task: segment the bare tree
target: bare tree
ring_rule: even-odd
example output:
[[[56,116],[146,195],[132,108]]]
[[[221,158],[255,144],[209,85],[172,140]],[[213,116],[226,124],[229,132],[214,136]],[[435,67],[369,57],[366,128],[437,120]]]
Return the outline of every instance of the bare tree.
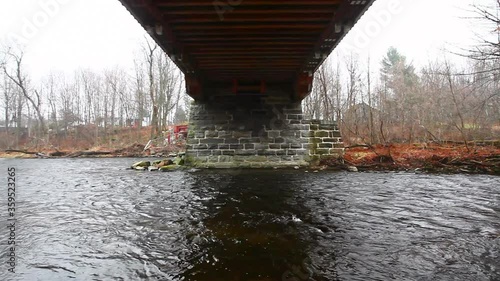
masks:
[[[5,124],[6,132],[10,131],[9,130],[10,122],[11,121],[10,117],[12,105],[15,93],[14,91],[14,87],[12,82],[7,76],[3,75],[2,74],[3,82],[0,86],[1,91],[2,89],[3,95],[3,101]]]
[[[156,53],[158,49],[158,45],[150,40],[146,39],[146,46],[144,46],[144,53],[147,65],[148,71],[149,91],[149,95],[152,107],[151,118],[151,129],[150,138],[151,140],[155,139],[158,135],[159,131],[159,127],[158,118],[159,108],[157,95],[158,91],[156,90],[155,83],[155,59]]]
[[[3,52],[4,59],[1,65],[4,73],[18,88],[24,98],[28,100],[29,104],[32,106],[36,113],[39,124],[39,132],[42,136],[45,131],[45,123],[42,110],[42,96],[40,91],[36,90],[31,90],[29,87],[29,80],[27,75],[24,71],[23,67],[24,51],[20,49],[18,50],[13,50],[12,47],[8,47]]]
[[[496,75],[500,75],[500,0],[490,0],[492,4],[486,5],[478,5],[476,4],[472,5],[472,12],[475,16],[472,16],[473,24],[477,26],[484,26],[489,32],[489,34],[477,34],[478,43],[467,49],[462,49],[462,52],[457,54],[476,61],[485,62],[488,67],[480,71],[483,73],[495,73]]]

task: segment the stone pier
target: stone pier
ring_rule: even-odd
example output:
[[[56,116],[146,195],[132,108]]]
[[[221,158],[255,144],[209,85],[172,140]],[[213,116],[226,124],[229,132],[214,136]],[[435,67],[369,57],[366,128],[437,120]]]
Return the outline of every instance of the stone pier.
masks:
[[[343,153],[343,145],[340,133],[336,124],[324,124],[317,120],[304,120],[301,103],[291,103],[289,100],[277,97],[268,97],[246,96],[244,97],[225,98],[217,101],[195,101],[191,106],[188,137],[187,141],[186,164],[197,168],[264,168],[306,166],[318,164],[322,157],[340,157]]]

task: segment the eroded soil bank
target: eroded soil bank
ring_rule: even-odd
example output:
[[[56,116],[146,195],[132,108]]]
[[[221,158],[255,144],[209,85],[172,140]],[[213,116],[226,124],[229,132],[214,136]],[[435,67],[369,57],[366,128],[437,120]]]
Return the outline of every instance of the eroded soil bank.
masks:
[[[484,146],[475,145],[467,147],[461,144],[448,144],[444,145],[432,144],[391,144],[389,145],[361,146],[357,146],[346,148],[344,158],[339,160],[333,159],[324,161],[320,164],[332,167],[353,166],[362,171],[406,171],[411,170],[418,171],[442,173],[474,173],[500,175],[500,148],[492,145]]]

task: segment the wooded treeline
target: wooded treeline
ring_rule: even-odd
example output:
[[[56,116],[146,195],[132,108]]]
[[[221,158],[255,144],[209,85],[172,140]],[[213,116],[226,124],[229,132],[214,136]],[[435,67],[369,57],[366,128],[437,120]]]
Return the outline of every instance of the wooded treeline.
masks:
[[[444,58],[429,62],[417,70],[398,50],[391,48],[380,62],[378,69],[370,69],[370,61],[361,61],[355,53],[345,57],[332,57],[323,64],[316,73],[312,94],[303,101],[303,110],[309,118],[338,121],[346,144],[368,143],[461,141],[498,139],[500,135],[500,22],[499,18],[500,0],[493,0],[494,7],[473,7],[478,21],[491,25],[492,35],[468,50],[464,50],[459,55],[468,59],[464,67]],[[25,66],[24,49],[11,44],[0,47],[0,112],[4,112],[0,119],[0,148],[16,148],[20,146],[43,147],[58,146],[55,140],[66,139],[70,142],[82,142],[89,147],[103,144],[112,145],[121,130],[130,134],[138,131],[137,139],[128,141],[145,141],[153,139],[163,142],[168,125],[179,123],[187,119],[190,98],[185,93],[182,74],[161,48],[146,38],[134,60],[134,70],[116,67],[100,71],[81,69],[70,75],[62,73],[50,73],[40,82],[32,80]],[[148,126],[149,133],[140,135],[143,125]]]
[[[491,27],[492,36],[482,39],[478,44],[457,54],[446,53],[443,57],[457,55],[468,59],[464,67],[444,58],[429,62],[417,70],[396,48],[390,48],[380,63],[380,69],[375,73],[369,66],[371,61],[361,62],[356,53],[345,57],[334,57],[325,62],[315,74],[315,81],[312,94],[304,101],[303,107],[308,117],[327,120],[337,120],[346,142],[352,144],[366,143],[370,144],[395,142],[460,141],[498,139],[500,135],[500,19],[500,0],[495,0],[494,6],[490,7],[473,6],[476,20]]]
[[[107,144],[114,141],[113,135],[125,128],[130,132],[141,131],[143,125],[151,128],[147,139],[163,139],[162,135],[168,125],[186,121],[186,104],[181,73],[175,65],[161,49],[149,39],[146,38],[134,60],[134,70],[129,70],[119,67],[98,71],[87,69],[79,69],[71,75],[63,73],[50,73],[39,82],[34,82],[25,67],[25,55],[23,49],[13,45],[3,46],[0,52],[0,99],[3,115],[0,119],[1,135],[0,148],[14,148],[19,146],[44,147],[54,145],[54,139],[81,140],[88,146]]]
[[[370,70],[363,67],[355,55],[346,58],[343,63],[333,64],[331,60],[322,65],[316,74],[313,92],[303,103],[306,115],[311,118],[338,121],[345,140],[351,143],[369,143],[445,141],[464,141],[494,139],[500,137],[500,71],[493,70],[500,60],[480,61],[470,60],[466,68],[460,68],[447,60],[430,62],[418,71],[395,49],[391,48],[381,63],[380,77],[375,77]]]

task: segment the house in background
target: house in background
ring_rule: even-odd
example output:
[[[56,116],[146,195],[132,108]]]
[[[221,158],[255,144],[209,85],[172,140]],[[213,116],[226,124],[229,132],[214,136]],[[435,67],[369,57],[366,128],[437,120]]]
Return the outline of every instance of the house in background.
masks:
[[[126,120],[126,126],[128,127],[132,127],[136,128],[140,126],[138,125],[141,124],[143,128],[151,125],[151,118],[150,116],[146,116],[142,119],[144,120],[140,120],[139,118],[130,118]]]

